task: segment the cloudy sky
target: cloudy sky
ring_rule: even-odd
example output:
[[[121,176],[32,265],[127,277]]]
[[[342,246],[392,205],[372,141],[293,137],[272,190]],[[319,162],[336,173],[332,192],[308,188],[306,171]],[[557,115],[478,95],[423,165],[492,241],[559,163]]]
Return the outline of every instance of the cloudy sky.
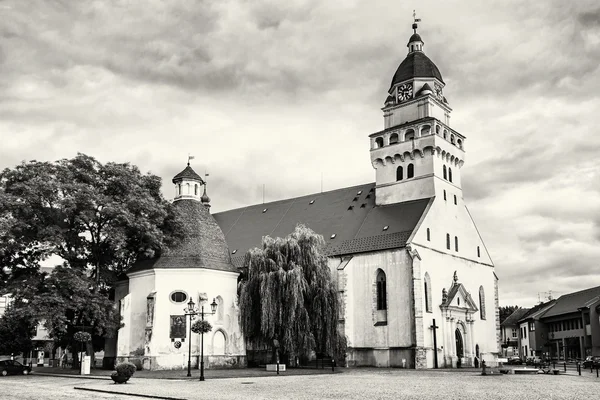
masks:
[[[451,126],[467,136],[467,162],[462,169],[465,198],[495,262],[500,281],[501,304],[531,306],[550,289],[555,296],[600,284],[600,178],[598,116],[600,109],[600,6],[596,0],[556,1],[414,1],[380,0],[363,1],[187,0],[0,0],[0,168],[12,167],[23,160],[58,160],[83,152],[104,161],[131,162],[164,178],[166,198],[173,196],[170,178],[184,167],[189,153],[194,154],[193,168],[210,173],[209,190],[214,212],[261,202],[264,183],[266,202],[320,191],[322,173],[324,191],[374,181],[375,174],[370,164],[368,135],[383,128],[382,108],[393,73],[406,54],[414,7],[422,20],[419,31],[425,42],[424,52],[438,65],[446,83],[445,93],[453,109]]]

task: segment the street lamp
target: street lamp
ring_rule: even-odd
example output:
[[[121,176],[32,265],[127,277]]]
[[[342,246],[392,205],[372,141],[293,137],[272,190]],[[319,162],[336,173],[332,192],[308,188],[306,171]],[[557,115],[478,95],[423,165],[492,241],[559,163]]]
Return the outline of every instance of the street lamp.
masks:
[[[195,308],[195,304],[191,298],[191,296],[186,309],[185,307],[184,310],[185,315],[190,317],[189,320],[189,327],[188,329],[189,333],[188,340],[189,344],[188,359],[188,366],[187,377],[191,377],[191,326],[193,315],[194,317],[197,313],[197,312]]]
[[[203,348],[203,338],[204,332],[202,332],[201,335],[201,369],[199,381],[203,381],[205,380],[204,375],[204,369]],[[215,314],[217,308],[217,304],[214,298],[213,297],[213,302],[210,304],[211,308],[211,315]],[[204,305],[202,305],[200,315],[201,315],[201,319],[204,320]]]

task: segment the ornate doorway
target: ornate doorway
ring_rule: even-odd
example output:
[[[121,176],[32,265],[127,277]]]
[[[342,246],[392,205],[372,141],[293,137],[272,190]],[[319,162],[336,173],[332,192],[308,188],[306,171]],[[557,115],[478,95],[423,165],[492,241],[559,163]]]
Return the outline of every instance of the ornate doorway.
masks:
[[[456,355],[458,358],[457,363],[457,367],[459,367],[460,368],[462,361],[463,356],[464,358],[464,353],[463,338],[461,333],[459,329],[455,329],[456,350]]]

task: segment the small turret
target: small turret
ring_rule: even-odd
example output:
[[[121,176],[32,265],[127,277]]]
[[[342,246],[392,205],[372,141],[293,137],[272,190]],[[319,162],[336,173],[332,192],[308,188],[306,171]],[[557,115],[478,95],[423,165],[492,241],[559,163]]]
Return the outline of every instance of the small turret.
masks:
[[[190,199],[198,201],[201,201],[200,186],[205,184],[204,180],[191,168],[189,159],[186,168],[175,176],[172,181],[175,185],[175,196],[174,201],[185,199]]]

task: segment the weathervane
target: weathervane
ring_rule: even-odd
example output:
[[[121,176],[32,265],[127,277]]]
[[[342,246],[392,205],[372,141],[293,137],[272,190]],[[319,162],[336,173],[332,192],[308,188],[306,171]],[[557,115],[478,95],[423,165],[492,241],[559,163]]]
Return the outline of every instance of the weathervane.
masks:
[[[416,10],[413,10],[413,17],[414,21],[412,27],[414,31],[415,34],[416,32],[417,26],[417,22],[421,22],[421,19],[416,18]]]
[[[189,154],[191,153],[188,153],[188,160],[187,164],[188,166],[190,165],[190,161],[194,159],[196,157]]]

